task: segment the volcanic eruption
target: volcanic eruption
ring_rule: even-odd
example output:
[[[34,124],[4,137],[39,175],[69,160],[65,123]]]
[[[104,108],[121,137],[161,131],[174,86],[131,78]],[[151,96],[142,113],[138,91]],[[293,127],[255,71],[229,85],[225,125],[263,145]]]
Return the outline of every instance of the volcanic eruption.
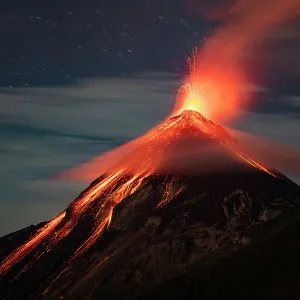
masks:
[[[131,227],[140,228],[152,222],[159,224],[161,218],[168,224],[176,223],[172,218],[179,213],[170,210],[169,205],[189,207],[191,202],[198,213],[189,211],[189,224],[196,223],[219,224],[223,227],[227,219],[236,218],[247,224],[260,219],[267,211],[264,207],[273,207],[274,196],[279,196],[283,193],[288,195],[289,206],[296,205],[295,198],[299,192],[298,187],[286,179],[283,175],[252,159],[227,132],[223,127],[201,114],[202,103],[189,82],[179,90],[177,102],[171,115],[159,125],[132,143],[125,154],[116,156],[103,168],[98,170],[98,178],[62,212],[54,219],[34,231],[28,239],[24,241],[4,258],[0,266],[0,272],[3,284],[11,279],[22,287],[18,296],[27,297],[29,292],[51,299],[58,296],[56,289],[79,261],[97,244],[101,242],[103,233],[116,230],[121,232]],[[123,250],[118,249],[109,251],[105,249],[96,265],[100,268],[110,262],[110,257]],[[61,176],[84,176],[91,173],[89,165],[68,172]],[[40,281],[32,285],[25,284],[27,276],[40,274]],[[272,185],[272,193],[267,192],[265,200],[260,197],[254,187],[261,186],[258,193]],[[231,199],[238,196],[239,201],[231,205]],[[151,201],[145,207],[138,202]],[[133,208],[140,207],[139,213]],[[103,245],[108,244],[104,237]],[[115,236],[112,243],[119,239]],[[6,293],[12,296],[12,290]],[[49,259],[51,266],[46,266]]]
[[[251,242],[251,238],[260,235],[265,229],[262,224],[299,205],[300,190],[297,185],[264,162],[253,158],[222,126],[215,122],[236,114],[239,108],[239,87],[245,80],[236,59],[237,53],[244,44],[244,39],[235,39],[216,61],[216,48],[221,42],[210,41],[202,52],[200,68],[196,51],[189,60],[190,74],[179,91],[174,109],[164,121],[141,137],[88,163],[63,173],[58,177],[93,180],[89,187],[80,194],[67,208],[52,220],[17,232],[0,239],[0,299],[135,299],[150,295],[153,290],[175,277],[184,274],[199,261],[207,259],[214,262]],[[205,286],[218,272],[212,263],[201,267],[206,270],[201,280],[203,290],[195,292],[194,296],[207,296]],[[210,299],[220,299],[225,293],[216,289]],[[224,278],[231,277],[226,274],[217,283],[223,282]],[[231,45],[238,45],[237,49]]]

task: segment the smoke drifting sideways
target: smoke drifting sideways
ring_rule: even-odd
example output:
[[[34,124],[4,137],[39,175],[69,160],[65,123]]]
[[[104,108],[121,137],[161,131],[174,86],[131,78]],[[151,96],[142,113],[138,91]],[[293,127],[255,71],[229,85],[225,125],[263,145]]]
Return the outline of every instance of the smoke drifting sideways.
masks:
[[[155,153],[150,154],[150,152],[154,152],[159,150],[159,146],[155,144],[155,150],[146,151],[140,159],[136,153],[141,146],[147,148],[143,145],[145,136],[143,139],[138,139],[128,143],[118,148],[107,152],[86,163],[59,174],[55,177],[58,179],[90,182],[102,175],[108,174],[120,169],[124,166],[132,173],[139,173],[143,168],[142,162],[145,160],[150,165],[159,164],[159,168],[150,169],[149,174],[158,174],[162,175],[175,174],[202,174],[243,171],[244,166],[241,162],[237,164],[238,158],[233,156],[228,151],[227,156],[223,149],[214,144],[198,145],[193,144],[193,140],[188,138],[181,138],[180,142],[176,143],[176,149],[173,151],[166,151],[164,155],[165,159],[157,159]]]
[[[125,174],[132,176],[140,173],[145,174],[199,174],[238,172],[249,172],[249,166],[262,170],[272,175],[268,170],[283,166],[294,171],[300,170],[300,156],[299,152],[287,149],[270,142],[239,131],[228,129],[227,131],[219,125],[206,118],[197,111],[185,110],[178,115],[170,117],[141,137],[97,157],[91,161],[59,174],[57,178],[72,180],[92,181],[101,175],[117,173],[121,171]]]
[[[238,159],[215,144],[210,144],[195,146],[192,140],[186,139],[181,139],[180,144],[177,144],[176,150],[168,154],[168,159],[164,161],[164,169],[168,172],[194,174],[195,173],[199,174],[239,172],[244,170],[244,163],[239,163]],[[289,148],[271,140],[256,136],[240,131],[234,129],[226,128],[227,131],[237,143],[238,149],[254,160],[268,167],[294,175],[300,175],[300,150]],[[117,148],[106,152],[85,163],[56,175],[55,178],[63,180],[80,181],[88,183],[98,178],[101,174],[105,174],[117,167],[119,168],[127,157],[134,157],[137,150],[150,135],[147,135],[136,139]],[[139,165],[136,161],[135,165],[138,170]],[[152,154],[152,160],[156,156]],[[189,148],[189,144],[194,145]]]
[[[208,1],[190,0],[186,0],[186,4],[190,11],[198,13],[202,12],[207,16],[215,18],[222,18],[222,25],[218,27],[206,41],[198,54],[197,63],[192,74],[186,80],[192,85],[194,90],[204,102],[205,109],[208,113],[207,117],[220,122],[225,121],[238,115],[245,102],[253,101],[241,88],[250,82],[255,84],[255,78],[250,78],[250,75],[245,73],[245,58],[256,45],[263,41],[270,31],[280,27],[287,22],[300,16],[300,0],[265,0],[209,1],[208,6],[206,5]]]
[[[271,167],[284,173],[291,175],[299,176],[300,172],[300,149],[294,148],[288,146],[282,145],[279,143],[270,139],[252,135],[248,133],[234,129],[229,128],[225,128],[230,135],[239,143],[241,151],[247,153],[250,157],[259,162],[262,162]]]

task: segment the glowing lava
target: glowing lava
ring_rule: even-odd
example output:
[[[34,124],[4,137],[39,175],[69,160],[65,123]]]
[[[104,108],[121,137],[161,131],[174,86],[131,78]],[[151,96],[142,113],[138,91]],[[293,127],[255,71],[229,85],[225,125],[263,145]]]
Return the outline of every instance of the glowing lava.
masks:
[[[207,103],[207,99],[205,99],[203,94],[201,94],[201,89],[198,89],[199,84],[198,78],[196,70],[197,62],[197,47],[192,52],[192,56],[188,57],[189,75],[187,79],[185,84],[179,89],[175,105],[172,114],[174,116],[179,114],[186,110],[190,110],[199,112],[203,115],[207,117],[210,115],[208,110]]]
[[[1,263],[0,268],[0,275],[3,275],[11,269],[14,265],[20,261],[42,242],[50,236],[52,235],[56,227],[62,220],[65,216],[65,212],[63,212],[39,230],[37,234],[31,239],[12,253]]]
[[[241,100],[247,98],[242,88],[245,84],[245,79],[243,74],[238,66],[227,64],[223,61],[221,61],[219,66],[217,57],[214,61],[208,61],[205,51],[198,52],[197,48],[194,48],[191,55],[188,59],[189,72],[184,84],[179,90],[178,97],[173,114],[175,115],[185,110],[194,110],[199,112],[209,119],[220,121],[228,120],[239,114],[241,106]]]
[[[161,207],[165,205],[183,191],[186,188],[182,185],[180,186],[176,186],[176,181],[178,178],[177,179],[175,175],[170,181],[165,184],[165,191],[162,198],[160,202],[158,203],[157,208]]]
[[[175,113],[183,112],[181,111],[188,110],[197,111],[205,115],[204,105],[204,101],[201,97],[201,96],[196,94],[192,89],[192,87],[190,83],[188,83],[183,86],[180,88],[184,90],[184,95],[185,95],[182,101],[182,105],[180,105],[180,109]]]

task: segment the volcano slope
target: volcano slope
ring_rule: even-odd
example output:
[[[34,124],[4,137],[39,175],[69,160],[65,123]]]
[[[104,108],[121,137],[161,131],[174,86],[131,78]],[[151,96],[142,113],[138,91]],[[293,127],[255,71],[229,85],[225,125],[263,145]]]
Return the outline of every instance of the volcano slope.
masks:
[[[216,124],[194,111],[183,111],[182,113],[164,122],[162,126],[149,133],[135,149],[121,160],[109,171],[98,178],[70,204],[68,208],[51,221],[24,229],[0,239],[0,299],[144,299],[165,298],[175,299],[192,298],[219,299],[227,296],[233,299],[287,298],[291,292],[294,297],[298,292],[300,239],[297,234],[300,224],[299,210],[300,188],[283,175],[256,162],[239,150],[239,146],[220,125]]]

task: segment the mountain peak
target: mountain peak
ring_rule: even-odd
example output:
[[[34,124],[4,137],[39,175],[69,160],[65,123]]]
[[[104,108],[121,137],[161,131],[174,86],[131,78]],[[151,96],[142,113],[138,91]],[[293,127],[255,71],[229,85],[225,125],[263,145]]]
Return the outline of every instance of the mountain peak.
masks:
[[[128,271],[126,263],[132,260],[132,264],[136,266],[142,264],[144,273],[147,264],[139,256],[139,251],[146,251],[145,257],[153,255],[145,249],[149,249],[161,239],[166,240],[160,233],[171,228],[178,234],[188,226],[187,236],[192,239],[203,231],[199,223],[209,227],[217,225],[225,228],[231,222],[237,222],[239,226],[250,225],[253,219],[257,221],[264,212],[264,207],[272,205],[284,194],[292,202],[290,194],[297,194],[299,190],[279,176],[241,152],[237,144],[229,135],[224,128],[205,117],[199,111],[185,110],[175,116],[170,118],[138,140],[131,151],[118,160],[114,158],[113,165],[103,173],[62,212],[41,227],[29,239],[27,235],[6,257],[0,265],[0,277],[4,277],[3,286],[14,279],[20,290],[16,292],[16,299],[25,299],[29,295],[49,295],[48,299],[57,299],[61,291],[69,293],[71,299],[76,298],[76,292],[72,294],[70,285],[65,285],[65,280],[72,282],[84,281],[95,268],[100,268],[101,278],[100,282],[109,282],[107,287],[110,291],[115,282],[121,282],[124,288],[123,276]],[[163,261],[167,271],[163,276],[164,280],[172,275],[176,270],[169,265],[170,257]],[[268,189],[268,193],[259,194],[256,187],[261,184]],[[190,262],[191,257],[184,256],[182,268]],[[10,289],[3,288],[6,299],[10,299]],[[80,260],[86,257],[89,261],[83,269]],[[226,230],[221,232],[224,239],[229,239],[229,234]],[[160,275],[154,272],[150,277],[159,281]],[[33,285],[27,285],[30,278],[37,278]],[[173,251],[178,251],[173,246],[173,238],[168,241]],[[111,274],[117,267],[125,272]],[[97,257],[96,261],[90,260],[89,252]],[[147,239],[152,236],[156,238],[148,245]],[[207,243],[201,251],[210,251]],[[157,261],[154,257],[155,266],[150,267],[157,268]],[[140,240],[146,242],[138,247]],[[127,253],[136,253],[133,258]],[[155,253],[159,257],[163,257],[161,253]],[[97,244],[99,249],[93,252]],[[154,283],[149,278],[150,286]],[[111,235],[107,229],[112,229]],[[112,262],[112,269],[108,268]]]
[[[233,140],[223,127],[220,125],[207,118],[199,112],[194,110],[183,110],[178,114],[170,118],[158,129],[156,133],[158,138],[161,132],[166,137],[163,139],[171,139],[175,137],[182,139],[191,135],[206,139],[211,138],[216,140],[221,143],[228,143],[233,142]]]

